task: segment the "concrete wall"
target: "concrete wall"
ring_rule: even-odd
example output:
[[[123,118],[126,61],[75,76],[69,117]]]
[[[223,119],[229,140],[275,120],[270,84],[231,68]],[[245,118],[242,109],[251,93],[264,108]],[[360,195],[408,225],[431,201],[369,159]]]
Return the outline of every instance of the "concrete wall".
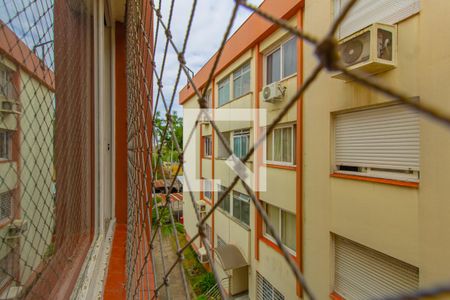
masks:
[[[20,98],[23,108],[23,113],[21,117],[21,145],[20,162],[21,166],[20,183],[20,208],[20,217],[28,222],[28,229],[21,240],[21,281],[23,284],[42,261],[50,247],[55,221],[54,211],[55,205],[54,198],[51,192],[53,168],[53,136],[54,130],[53,125],[54,113],[54,94],[26,73],[21,72],[21,81],[22,85]]]

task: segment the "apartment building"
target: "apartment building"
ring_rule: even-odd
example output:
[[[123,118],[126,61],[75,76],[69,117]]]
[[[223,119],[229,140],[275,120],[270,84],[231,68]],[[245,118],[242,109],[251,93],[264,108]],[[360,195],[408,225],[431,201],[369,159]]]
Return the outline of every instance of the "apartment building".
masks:
[[[438,284],[449,279],[450,210],[447,169],[450,165],[450,129],[444,125],[420,114],[401,103],[360,85],[339,73],[324,72],[283,118],[260,151],[267,174],[267,190],[256,193],[287,249],[301,269],[318,299],[363,299],[409,291]],[[449,45],[446,14],[450,9],[450,4],[445,1],[380,1],[360,0],[339,27],[337,35],[342,62],[349,68],[402,92],[414,100],[450,114],[450,101],[444,97],[448,94]],[[318,63],[313,47],[294,38],[284,30],[276,28],[253,14],[227,41],[210,89],[207,93],[209,106],[215,109],[266,108],[268,124],[272,122],[277,115]],[[231,295],[247,294],[252,299],[293,299],[303,297],[300,288],[242,185],[238,184],[222,204],[207,221],[206,230],[224,286]],[[185,191],[184,219],[187,235],[194,236],[198,231],[193,204],[206,213],[236,175],[226,164],[226,151],[209,123],[202,122],[197,126],[194,139],[197,144],[196,170],[187,170],[184,176],[191,180],[204,178],[203,191],[194,193],[201,201],[191,204],[189,194]],[[323,37],[347,1],[342,0],[298,1],[266,1],[261,4],[260,9],[318,37]],[[243,158],[263,128],[254,128],[253,122],[217,121],[218,127],[236,156]],[[197,97],[189,84],[180,93],[180,101],[184,109],[198,108]],[[203,89],[215,59],[214,55],[194,77],[195,84]],[[201,257],[205,255],[204,245],[196,241],[194,247]],[[258,151],[247,165],[253,168]],[[220,179],[221,185],[212,183]]]
[[[55,206],[55,190],[52,140],[54,129],[54,113],[43,114],[38,112],[41,107],[54,107],[54,74],[12,31],[4,26],[0,49],[0,128],[0,240],[0,265],[2,266],[0,274],[0,294],[2,299],[14,298],[20,291],[20,282],[24,284],[29,280],[33,272],[51,252],[50,247],[55,226],[54,212]],[[11,53],[5,40],[18,47],[18,51]],[[45,135],[35,129],[43,126],[48,130]],[[40,221],[42,215],[46,216],[46,222]],[[27,183],[39,181],[39,185]],[[35,236],[32,242],[28,237]],[[12,273],[15,277],[14,282],[11,278]]]

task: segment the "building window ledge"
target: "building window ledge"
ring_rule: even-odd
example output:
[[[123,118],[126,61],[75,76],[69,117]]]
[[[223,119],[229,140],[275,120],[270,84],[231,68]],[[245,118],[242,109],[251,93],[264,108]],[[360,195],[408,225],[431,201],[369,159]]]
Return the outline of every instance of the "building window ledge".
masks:
[[[279,246],[273,241],[263,235],[264,236],[259,237],[259,241],[262,242],[280,254],[283,255],[283,253]],[[296,254],[293,254],[293,250],[288,249],[290,248],[285,247],[291,255],[291,256],[295,261],[296,259]]]
[[[399,186],[413,188],[419,188],[419,182],[406,181],[390,179],[376,177],[372,177],[357,175],[353,175],[334,172],[330,174],[330,177],[338,178],[355,180],[385,184]]]

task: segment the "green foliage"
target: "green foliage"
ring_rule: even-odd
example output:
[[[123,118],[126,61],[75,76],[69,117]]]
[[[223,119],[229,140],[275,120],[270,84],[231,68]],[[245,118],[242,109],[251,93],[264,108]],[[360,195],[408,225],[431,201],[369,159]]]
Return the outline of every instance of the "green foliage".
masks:
[[[209,272],[202,275],[201,276],[198,282],[195,284],[194,289],[194,290],[200,294],[206,293],[207,291],[213,287],[216,283],[214,276],[211,272]]]
[[[55,243],[51,242],[53,243],[49,244],[44,254],[44,259],[47,260],[52,257],[55,253],[56,251],[56,247]]]
[[[184,257],[182,264],[185,271],[186,276],[193,290],[196,295],[201,295],[197,299],[206,299],[202,294],[206,292],[216,283],[213,274],[208,272],[204,267],[198,260],[197,255],[190,245],[183,253]],[[179,233],[178,236],[181,248],[185,246],[187,242],[184,233]],[[175,252],[176,250],[176,244],[174,236],[172,239],[172,246]]]
[[[171,223],[170,212],[168,207],[161,206],[163,207],[153,207],[152,212],[152,226],[156,226],[158,221],[158,215],[159,217],[159,221],[161,232],[164,237],[169,237],[167,236],[173,235],[173,227]],[[184,227],[182,224],[175,222],[175,228],[178,233],[184,233]],[[161,199],[160,198],[159,202],[157,198],[157,202],[159,203],[163,200]],[[157,211],[158,209],[158,213],[157,215]]]
[[[172,136],[172,131],[169,127],[166,131],[167,119],[161,116],[161,112],[157,111],[154,117],[155,121],[155,133],[157,136],[159,142],[157,150],[158,151],[161,144],[162,144],[161,158],[163,162],[174,162],[178,161],[178,153],[176,145]],[[175,134],[175,138],[180,148],[182,148],[183,138],[183,118],[180,116],[178,116],[176,111],[174,111],[171,117],[172,121],[173,133]],[[154,155],[157,155],[156,151],[154,151]],[[155,164],[155,160],[153,160],[153,164]],[[159,162],[156,164],[159,165]]]

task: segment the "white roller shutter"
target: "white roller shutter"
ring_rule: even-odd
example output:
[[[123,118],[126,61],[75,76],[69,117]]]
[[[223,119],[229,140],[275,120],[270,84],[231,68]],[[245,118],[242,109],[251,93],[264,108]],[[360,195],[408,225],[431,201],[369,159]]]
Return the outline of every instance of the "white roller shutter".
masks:
[[[376,23],[394,24],[420,11],[420,0],[359,0],[355,5],[339,28],[339,37],[342,38],[347,36],[371,24]],[[335,15],[337,16],[348,0],[335,0]]]
[[[337,166],[347,166],[397,170],[402,170],[419,171],[420,142],[419,117],[417,112],[403,104],[398,104],[379,108],[375,108],[359,111],[340,114],[336,115],[335,124],[335,161]]]
[[[336,236],[335,241],[335,292],[342,296],[347,300],[359,300],[379,298],[387,296],[393,296],[402,293],[414,291],[418,288],[419,276],[419,272],[418,268],[389,256],[349,240],[342,237]]]

